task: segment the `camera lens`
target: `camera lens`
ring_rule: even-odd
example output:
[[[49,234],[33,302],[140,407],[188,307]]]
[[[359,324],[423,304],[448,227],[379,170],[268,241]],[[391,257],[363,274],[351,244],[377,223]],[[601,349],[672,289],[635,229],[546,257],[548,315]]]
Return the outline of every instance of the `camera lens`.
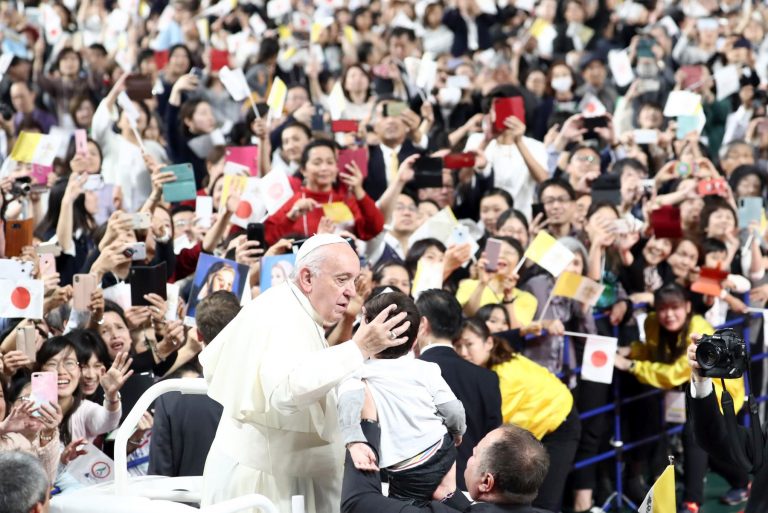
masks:
[[[711,369],[715,367],[721,359],[722,355],[721,348],[716,345],[709,342],[701,342],[696,349],[696,360],[703,369]]]

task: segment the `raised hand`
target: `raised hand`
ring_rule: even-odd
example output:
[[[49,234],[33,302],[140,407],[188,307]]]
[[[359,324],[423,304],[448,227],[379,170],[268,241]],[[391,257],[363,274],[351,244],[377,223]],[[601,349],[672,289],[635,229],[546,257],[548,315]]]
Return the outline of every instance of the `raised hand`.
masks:
[[[110,368],[100,379],[100,383],[105,393],[107,400],[113,403],[118,401],[117,396],[119,391],[124,385],[127,380],[132,376],[134,371],[129,368],[134,361],[129,356],[127,352],[119,352]]]

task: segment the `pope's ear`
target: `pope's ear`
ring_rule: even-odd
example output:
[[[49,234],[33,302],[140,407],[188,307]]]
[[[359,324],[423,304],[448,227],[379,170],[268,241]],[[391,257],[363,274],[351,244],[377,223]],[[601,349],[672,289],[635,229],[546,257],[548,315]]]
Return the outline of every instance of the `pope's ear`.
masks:
[[[299,269],[298,274],[298,284],[301,289],[306,292],[310,291],[312,284],[312,271],[308,268],[304,267]]]

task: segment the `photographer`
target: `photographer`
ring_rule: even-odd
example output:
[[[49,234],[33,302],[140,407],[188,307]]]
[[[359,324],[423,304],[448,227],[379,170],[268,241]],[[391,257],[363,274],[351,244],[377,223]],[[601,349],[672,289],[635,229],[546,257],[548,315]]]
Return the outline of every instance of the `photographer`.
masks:
[[[697,348],[703,336],[695,333],[690,336],[691,342],[687,350],[687,356],[691,371],[691,399],[688,401],[694,436],[697,443],[713,460],[717,460],[741,472],[754,472],[753,483],[744,513],[754,513],[768,510],[768,496],[764,485],[768,476],[764,466],[755,469],[753,466],[755,461],[753,432],[743,426],[738,426],[738,433],[729,432],[726,420],[722,413],[719,399],[713,391],[714,385],[712,378],[702,376],[702,368],[696,357]],[[751,464],[749,468],[743,468],[735,457],[728,441],[735,436],[735,443],[747,456]],[[752,417],[752,423],[760,420]]]

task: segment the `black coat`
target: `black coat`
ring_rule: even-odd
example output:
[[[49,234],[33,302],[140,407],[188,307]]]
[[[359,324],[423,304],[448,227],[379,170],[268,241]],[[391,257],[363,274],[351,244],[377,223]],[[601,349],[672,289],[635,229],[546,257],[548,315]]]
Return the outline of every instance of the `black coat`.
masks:
[[[529,505],[505,505],[486,503],[479,503],[471,504],[463,493],[458,492],[444,502],[433,501],[427,505],[422,507],[413,506],[394,498],[385,497],[381,493],[381,477],[378,471],[374,472],[366,472],[356,469],[347,451],[345,462],[342,488],[341,509],[342,513],[452,513],[461,512],[484,513],[549,513],[548,511],[533,507]],[[377,455],[379,451],[380,431],[378,424],[362,422],[361,426],[369,444]]]
[[[464,470],[475,446],[485,435],[502,424],[501,399],[498,376],[494,372],[471,363],[461,358],[452,348],[439,346],[426,350],[419,358],[423,360],[435,363],[440,367],[442,376],[458,399],[462,402],[466,413],[467,430],[463,437],[462,444],[458,447],[457,466],[457,486],[461,489],[466,489],[464,478]]]
[[[363,183],[364,190],[375,202],[380,198],[387,188],[387,164],[384,160],[384,155],[379,145],[371,145],[369,148],[368,173]],[[407,139],[402,144],[397,156],[401,164],[405,159],[419,151],[411,141]]]
[[[737,441],[737,447],[744,447],[744,452],[754,461],[753,453],[752,432],[744,426],[739,425],[737,431],[729,432],[725,419],[720,412],[714,391],[704,398],[696,399],[690,397],[690,392],[687,391],[689,409],[693,426],[695,439],[699,446],[703,449],[713,458],[734,465],[738,465],[731,454],[728,439],[734,437]],[[768,444],[763,446],[763,466],[755,471],[750,494],[744,513],[763,513],[768,511],[768,462]],[[753,469],[745,469],[751,473]]]
[[[181,394],[180,392],[172,392],[159,397],[155,404],[155,412],[150,447],[149,474],[173,477],[182,476],[202,476],[206,459],[217,430],[223,409],[221,405],[206,395]]]

